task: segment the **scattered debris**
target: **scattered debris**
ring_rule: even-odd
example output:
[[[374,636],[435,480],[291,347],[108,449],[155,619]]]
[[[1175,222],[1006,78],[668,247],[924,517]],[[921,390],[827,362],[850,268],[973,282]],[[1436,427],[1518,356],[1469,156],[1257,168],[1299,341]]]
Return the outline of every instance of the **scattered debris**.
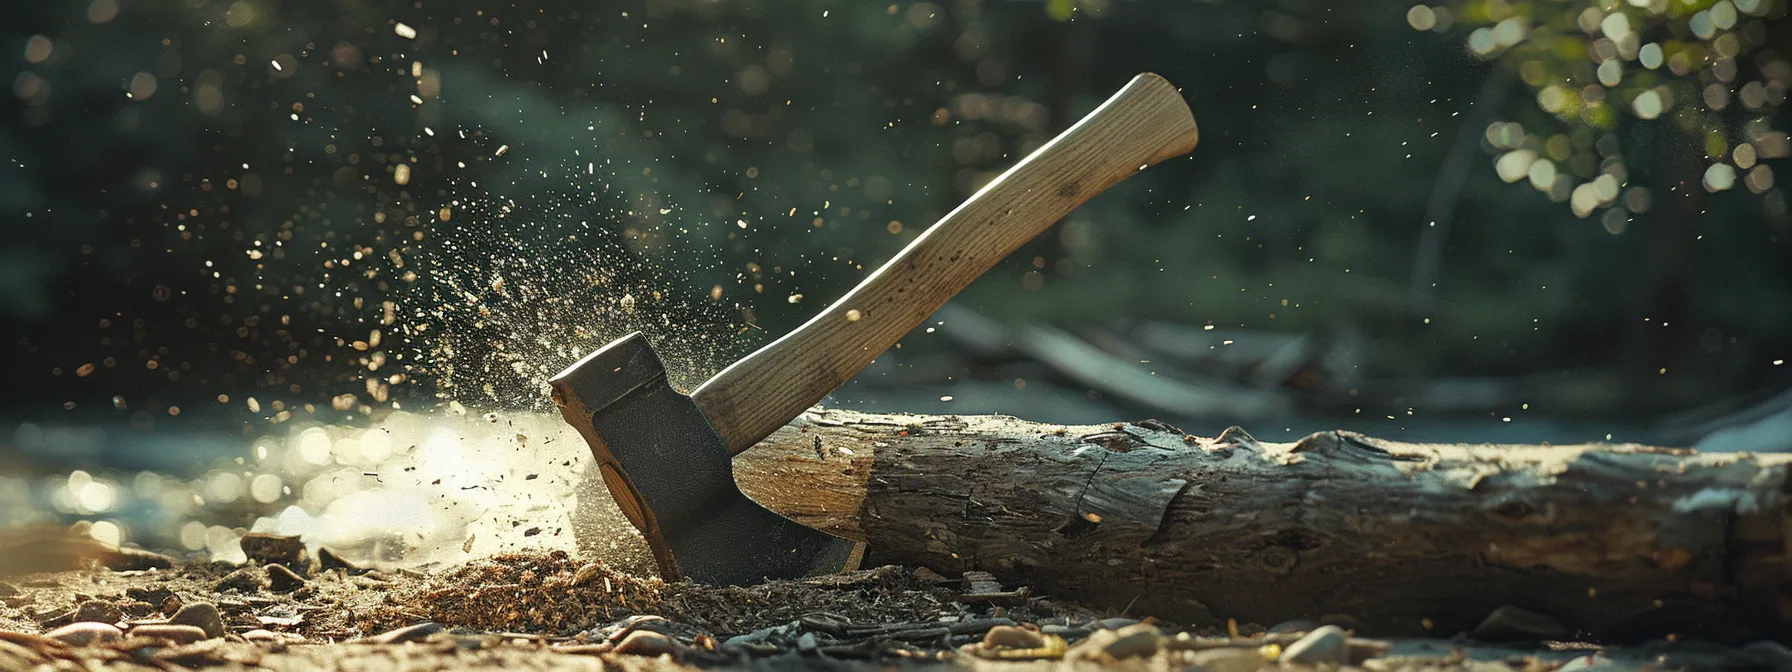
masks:
[[[961,585],[962,593],[957,597],[958,601],[968,604],[988,604],[1000,606],[1014,606],[1025,602],[1031,594],[1030,589],[1024,586],[1012,591],[1005,591],[1000,583],[993,574],[983,571],[965,571]]]
[[[1031,595],[1009,605],[963,601],[961,595],[1010,592],[980,584],[992,576],[946,581],[938,574],[892,567],[742,588],[662,583],[559,552],[496,556],[439,571],[321,571],[308,578],[286,565],[184,564],[165,572],[132,573],[98,570],[20,577],[15,596],[42,607],[0,606],[0,669],[135,662],[165,667],[259,666],[274,669],[432,669],[503,666],[525,669],[583,669],[596,662],[625,669],[670,670],[671,666],[781,668],[848,660],[901,669],[916,664],[983,665],[974,661],[1067,661],[1070,665],[1246,672],[1283,665],[1289,669],[1480,670],[1488,660],[1504,660],[1501,669],[1634,669],[1653,660],[1670,668],[1706,669],[1730,664],[1772,669],[1787,667],[1792,651],[1770,641],[1735,649],[1672,647],[1589,655],[1599,649],[1515,652],[1456,640],[1392,641],[1351,637],[1334,616],[1275,625],[1236,624],[1234,633],[1105,614]],[[245,570],[259,580],[304,582],[296,592],[235,589]],[[350,641],[355,646],[293,646]]]
[[[420,623],[395,629],[360,640],[367,643],[376,644],[390,644],[415,641],[420,641],[434,634],[446,630],[442,624],[430,620]]]
[[[1555,618],[1545,614],[1508,605],[1493,610],[1471,633],[1475,638],[1486,641],[1522,641],[1561,640],[1570,636],[1572,631]]]
[[[247,567],[232,571],[216,583],[216,590],[223,592],[257,592],[266,586],[265,570]]]

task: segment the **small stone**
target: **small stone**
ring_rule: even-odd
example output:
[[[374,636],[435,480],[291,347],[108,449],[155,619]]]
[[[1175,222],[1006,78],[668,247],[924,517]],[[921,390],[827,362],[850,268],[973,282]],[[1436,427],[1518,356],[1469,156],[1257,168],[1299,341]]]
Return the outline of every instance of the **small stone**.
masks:
[[[123,632],[111,624],[89,621],[72,623],[55,629],[45,634],[45,637],[76,646],[84,646],[119,641],[123,638]]]
[[[1304,619],[1297,619],[1286,621],[1270,626],[1267,630],[1268,633],[1273,634],[1301,632],[1309,632],[1318,628],[1321,625],[1315,621]]]
[[[164,615],[172,615],[177,612],[182,608],[182,600],[178,595],[170,594],[167,598],[163,600],[160,607],[161,611]]]
[[[721,646],[724,651],[731,652],[775,653],[779,648],[768,641],[774,636],[785,630],[787,626],[773,626],[752,631],[748,633],[731,637],[724,641]]]
[[[998,625],[991,628],[985,635],[982,645],[988,649],[1032,649],[1042,647],[1044,643],[1044,635],[1038,632],[1017,626],[1003,625]]]
[[[325,571],[337,569],[341,569],[351,573],[362,572],[362,568],[348,561],[333,551],[324,547],[320,547],[317,554],[320,568]]]
[[[1552,616],[1506,604],[1494,610],[1470,633],[1473,637],[1486,641],[1517,641],[1560,640],[1571,635],[1572,631]]]
[[[1556,672],[1576,672],[1582,670],[1617,670],[1623,667],[1611,659],[1603,656],[1593,655],[1588,655],[1575,658],[1558,668]]]
[[[1334,664],[1346,663],[1348,654],[1347,637],[1343,629],[1336,626],[1321,626],[1284,649],[1279,661],[1286,663],[1311,664],[1329,663]]]
[[[78,605],[74,618],[75,622],[87,622],[116,623],[124,619],[124,615],[121,609],[110,602],[97,600],[91,600]]]
[[[1041,633],[1048,635],[1055,635],[1067,640],[1079,640],[1089,635],[1091,631],[1087,628],[1079,627],[1075,627],[1063,624],[1046,624],[1041,626]]]
[[[231,572],[218,581],[215,587],[219,592],[256,592],[265,587],[265,570],[248,567],[244,567]]]
[[[812,654],[819,650],[819,641],[814,632],[804,632],[798,639],[796,645],[798,651],[807,654]]]
[[[1154,625],[1140,623],[1122,628],[1113,632],[1116,636],[1113,640],[1102,647],[1102,652],[1117,660],[1133,657],[1148,657],[1157,654],[1163,635]]]
[[[617,644],[614,651],[620,654],[637,655],[653,657],[669,654],[675,660],[681,660],[683,652],[681,646],[674,640],[661,633],[645,630],[635,630]]]
[[[1097,620],[1094,626],[1099,629],[1112,630],[1117,630],[1140,623],[1137,619],[1118,617]]]
[[[240,543],[245,554],[253,564],[282,564],[290,567],[309,568],[309,561],[305,546],[297,536],[286,536],[263,533],[248,533],[241,538]]]
[[[420,623],[395,629],[367,638],[365,642],[380,644],[394,644],[398,643],[423,640],[436,633],[444,631],[445,627],[439,623],[431,621],[426,621]]]
[[[1256,672],[1266,666],[1264,658],[1253,648],[1223,647],[1190,652],[1187,659],[1191,664],[1192,669],[1208,672]]]
[[[141,549],[123,547],[125,548],[109,549],[100,555],[100,560],[104,566],[115,571],[134,571],[171,568],[175,563],[174,557]]]
[[[270,590],[277,592],[292,592],[306,585],[306,580],[291,569],[282,564],[267,564],[264,568],[267,577]]]
[[[201,628],[189,625],[169,624],[150,624],[137,626],[130,631],[130,635],[136,637],[148,637],[162,639],[178,644],[186,644],[203,640],[208,638],[207,633]]]
[[[195,626],[205,632],[208,638],[222,637],[225,633],[224,624],[218,608],[214,604],[203,602],[197,602],[180,607],[169,620],[170,624]]]

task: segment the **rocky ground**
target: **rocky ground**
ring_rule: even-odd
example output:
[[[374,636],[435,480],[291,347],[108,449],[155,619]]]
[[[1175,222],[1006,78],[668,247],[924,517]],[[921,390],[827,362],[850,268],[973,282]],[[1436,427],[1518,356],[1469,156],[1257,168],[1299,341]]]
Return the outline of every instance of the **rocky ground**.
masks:
[[[0,670],[116,668],[414,670],[482,668],[523,670],[725,668],[879,669],[942,666],[970,669],[1196,669],[1224,671],[1284,668],[1399,670],[1792,669],[1787,648],[1768,641],[1731,649],[1692,642],[1659,642],[1624,649],[1560,642],[1509,642],[1498,646],[1472,640],[1380,640],[1319,623],[1234,624],[1225,632],[1192,631],[1147,618],[1094,611],[979,575],[944,577],[925,569],[893,567],[744,588],[662,583],[575,558],[563,551],[505,554],[447,568],[358,568],[325,549],[313,556],[294,538],[252,534],[242,540],[248,563],[185,563],[144,551],[102,554],[91,568],[16,576],[0,585]]]

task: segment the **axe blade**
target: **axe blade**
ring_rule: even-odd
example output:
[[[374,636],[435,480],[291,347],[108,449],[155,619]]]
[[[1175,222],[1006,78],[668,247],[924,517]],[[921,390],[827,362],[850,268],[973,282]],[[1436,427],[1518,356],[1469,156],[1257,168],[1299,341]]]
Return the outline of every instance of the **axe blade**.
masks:
[[[734,481],[729,450],[694,401],[670,387],[662,362],[638,331],[612,342],[558,374],[550,382],[564,418],[586,439],[608,488],[626,517],[642,532],[653,551],[662,578],[722,585],[754,585],[770,579],[796,578],[857,568],[857,543],[804,526],[767,509],[741,492]]]

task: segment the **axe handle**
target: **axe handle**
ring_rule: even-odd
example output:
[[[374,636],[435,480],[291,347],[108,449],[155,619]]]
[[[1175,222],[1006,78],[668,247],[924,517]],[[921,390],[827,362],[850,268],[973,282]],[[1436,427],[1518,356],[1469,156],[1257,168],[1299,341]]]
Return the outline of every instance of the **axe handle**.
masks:
[[[1197,124],[1179,91],[1162,77],[1148,73],[1140,75],[1094,111],[995,179],[912,241],[906,248],[836,302],[796,330],[729,366],[691,394],[733,455],[746,450],[831,393],[992,266],[1089,199],[1149,165],[1190,152],[1198,142]]]

